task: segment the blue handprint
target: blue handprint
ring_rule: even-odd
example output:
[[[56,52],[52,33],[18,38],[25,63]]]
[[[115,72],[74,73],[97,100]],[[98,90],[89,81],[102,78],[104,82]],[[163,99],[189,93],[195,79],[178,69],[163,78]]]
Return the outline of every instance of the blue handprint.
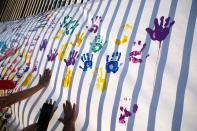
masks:
[[[109,55],[107,55],[106,60],[106,72],[109,73],[111,72],[116,73],[117,72],[119,68],[119,64],[118,63],[121,56],[121,53],[119,52],[114,52],[112,55],[112,57],[110,61],[109,60]]]
[[[160,19],[160,24],[159,26],[158,20],[159,19],[155,18],[154,23],[155,27],[154,30],[150,28],[146,28],[146,30],[149,34],[152,40],[156,40],[160,42],[160,47],[161,45],[161,41],[162,41],[166,38],[169,33],[170,29],[173,25],[175,22],[176,21],[173,21],[169,23],[170,19],[170,17],[166,18],[165,21],[165,25],[164,22],[164,17],[163,15]]]
[[[78,67],[80,68],[84,71],[88,71],[87,70],[89,67],[91,69],[93,64],[92,60],[93,56],[93,54],[87,53],[85,55],[84,53],[82,57],[81,55],[81,60],[83,61],[84,65],[84,67],[80,66]]]

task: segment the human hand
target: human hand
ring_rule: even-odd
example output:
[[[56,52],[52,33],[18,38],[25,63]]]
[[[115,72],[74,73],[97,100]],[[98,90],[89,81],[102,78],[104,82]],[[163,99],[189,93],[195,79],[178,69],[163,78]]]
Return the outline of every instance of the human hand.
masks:
[[[57,109],[56,102],[55,100],[52,104],[52,99],[49,100],[51,101],[47,101],[43,104],[40,114],[37,124],[37,131],[46,131],[48,126],[49,122],[53,116],[53,115]]]
[[[40,74],[40,77],[38,85],[41,85],[39,86],[44,87],[48,85],[51,78],[51,71],[49,69],[45,69],[45,70],[42,76]]]
[[[66,105],[64,102],[63,106],[64,114],[64,118],[60,118],[57,120],[61,122],[65,125],[63,126],[69,126],[70,127],[74,126],[75,122],[77,118],[76,106],[74,103],[72,108],[72,106],[70,102],[71,101],[66,101]]]

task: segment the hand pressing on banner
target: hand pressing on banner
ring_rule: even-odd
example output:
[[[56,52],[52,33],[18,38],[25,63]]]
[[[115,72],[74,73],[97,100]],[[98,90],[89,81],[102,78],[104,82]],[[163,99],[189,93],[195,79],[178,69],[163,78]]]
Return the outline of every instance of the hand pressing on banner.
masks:
[[[23,100],[29,97],[30,97],[37,92],[45,87],[47,87],[48,83],[49,84],[51,77],[51,71],[48,69],[47,68],[44,72],[44,74],[42,76],[40,75],[39,83],[35,86],[25,90],[15,93],[11,94],[8,96],[0,97],[0,109],[5,107],[10,106],[15,103]]]
[[[74,104],[73,103],[73,107],[69,101],[65,101],[67,102],[63,104],[64,116],[63,118],[59,118],[58,120],[63,123],[64,126],[63,131],[75,131],[75,124],[77,117],[76,105]]]
[[[47,131],[48,125],[50,121],[53,116],[53,115],[57,109],[56,102],[55,100],[52,104],[52,99],[50,99],[50,102],[47,101],[43,104],[40,114],[37,124],[37,130],[35,131]]]
[[[57,109],[56,103],[55,100],[52,104],[52,98],[50,101],[46,101],[43,105],[40,111],[40,115],[37,123],[35,123],[23,129],[22,131],[47,131],[48,125],[55,112]]]

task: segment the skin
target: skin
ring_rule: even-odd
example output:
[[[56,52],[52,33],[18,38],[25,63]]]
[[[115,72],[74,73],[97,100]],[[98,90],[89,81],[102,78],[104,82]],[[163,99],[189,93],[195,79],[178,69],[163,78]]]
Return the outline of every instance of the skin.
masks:
[[[29,89],[27,89],[23,91],[11,94],[12,95],[0,97],[0,108],[4,108],[12,105],[13,104],[23,100],[31,96],[48,85],[51,77],[51,71],[48,69],[46,69],[41,77],[41,74],[40,76],[39,83],[35,86]]]
[[[59,118],[58,120],[62,123],[63,123],[64,126],[63,131],[75,131],[75,124],[77,117],[76,106],[74,103],[72,107],[71,103],[69,101],[65,101],[67,102],[63,104],[64,116],[64,118]]]
[[[37,129],[37,123],[33,123],[35,124],[32,124],[21,130],[22,131],[36,131]],[[53,116],[58,107],[56,106],[54,105],[56,105],[56,101],[52,102],[52,99],[50,99],[49,103],[47,100],[46,102],[47,104],[52,105],[53,105],[53,111],[51,115],[50,119],[50,121]]]

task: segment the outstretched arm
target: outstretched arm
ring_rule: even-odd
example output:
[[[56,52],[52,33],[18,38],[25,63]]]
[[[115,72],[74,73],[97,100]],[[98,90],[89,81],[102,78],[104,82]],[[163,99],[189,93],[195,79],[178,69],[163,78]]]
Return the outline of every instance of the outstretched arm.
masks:
[[[31,96],[41,89],[48,85],[49,82],[51,77],[51,71],[47,69],[48,70],[45,70],[43,75],[42,78],[40,74],[40,79],[38,85],[35,86],[29,89],[19,92],[12,94],[8,96],[0,97],[0,108],[3,108],[11,105],[15,103],[23,100]]]

